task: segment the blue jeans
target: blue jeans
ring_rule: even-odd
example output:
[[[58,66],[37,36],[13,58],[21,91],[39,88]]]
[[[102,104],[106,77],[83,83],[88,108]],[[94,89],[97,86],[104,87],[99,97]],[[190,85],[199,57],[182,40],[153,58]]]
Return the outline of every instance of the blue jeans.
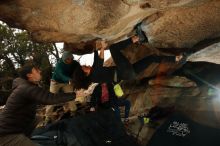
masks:
[[[123,118],[128,118],[129,116],[130,109],[131,105],[130,101],[126,99],[118,99],[113,107],[115,111],[116,117],[119,119],[121,119],[120,115],[120,111],[119,107],[121,106],[125,106],[125,117]]]

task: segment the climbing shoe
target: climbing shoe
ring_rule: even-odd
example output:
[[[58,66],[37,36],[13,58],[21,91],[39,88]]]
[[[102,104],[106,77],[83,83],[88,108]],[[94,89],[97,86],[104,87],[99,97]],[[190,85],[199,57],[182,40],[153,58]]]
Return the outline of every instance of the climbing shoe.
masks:
[[[146,36],[144,31],[142,31],[141,24],[142,23],[138,23],[135,27],[136,34],[139,38],[139,42],[142,43],[148,42],[148,40]]]
[[[186,53],[184,53],[183,52],[182,57],[178,62],[178,64],[183,65],[187,62],[187,59],[190,54]]]

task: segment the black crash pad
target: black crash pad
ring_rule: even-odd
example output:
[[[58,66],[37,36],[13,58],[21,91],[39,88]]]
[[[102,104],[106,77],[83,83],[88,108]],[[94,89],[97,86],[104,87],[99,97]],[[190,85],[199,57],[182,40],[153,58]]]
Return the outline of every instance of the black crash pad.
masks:
[[[174,114],[170,116],[166,122],[160,126],[156,132],[154,134],[147,145],[148,146],[220,146],[220,129],[213,128],[208,126],[197,123],[188,118],[182,114],[180,113],[174,113]]]
[[[47,128],[40,129],[36,129],[33,134],[32,140],[44,146],[50,146],[54,145],[65,146],[138,146],[133,138],[127,135],[124,128],[123,124],[119,121],[117,119],[114,114],[112,110],[104,110],[106,111],[101,111],[88,114],[68,119],[62,120],[58,122],[48,126]]]

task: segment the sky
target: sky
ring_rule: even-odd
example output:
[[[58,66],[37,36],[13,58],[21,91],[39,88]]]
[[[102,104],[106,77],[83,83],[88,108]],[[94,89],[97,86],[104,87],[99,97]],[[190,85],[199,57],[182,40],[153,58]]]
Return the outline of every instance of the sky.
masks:
[[[92,66],[93,62],[93,60],[94,54],[92,53],[90,54],[82,55],[82,57],[78,55],[73,55],[75,60],[78,60],[80,58],[79,62],[80,62],[81,65],[88,65]],[[108,50],[107,49],[104,53],[104,61],[105,61],[111,57],[110,51]],[[56,43],[57,48],[60,50],[63,48],[63,43]]]

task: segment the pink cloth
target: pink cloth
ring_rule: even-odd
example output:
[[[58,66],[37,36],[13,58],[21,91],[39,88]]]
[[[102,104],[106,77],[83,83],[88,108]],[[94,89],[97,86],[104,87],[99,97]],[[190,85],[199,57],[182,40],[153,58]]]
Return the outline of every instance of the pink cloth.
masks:
[[[101,84],[102,89],[101,102],[102,103],[108,102],[109,100],[109,95],[108,88],[106,83],[102,83],[104,84]]]

